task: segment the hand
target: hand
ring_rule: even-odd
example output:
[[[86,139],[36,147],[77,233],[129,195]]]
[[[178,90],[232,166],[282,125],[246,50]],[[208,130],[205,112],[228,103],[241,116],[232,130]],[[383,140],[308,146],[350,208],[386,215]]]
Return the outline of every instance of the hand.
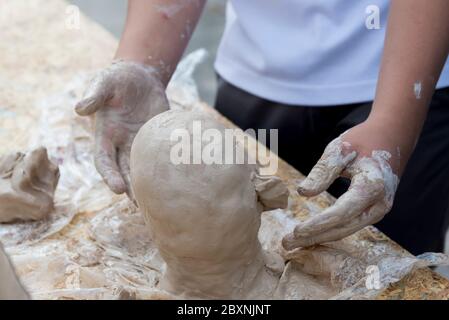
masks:
[[[117,194],[126,193],[133,200],[130,184],[129,167],[129,159],[131,147],[134,138],[141,126],[154,116],[169,109],[169,105],[165,93],[165,89],[155,69],[142,64],[126,61],[117,61],[94,77],[83,99],[76,106],[75,110],[79,115],[84,116],[95,114],[95,164],[97,169],[110,189]]]
[[[400,137],[386,127],[367,121],[348,131],[330,143],[326,148],[321,158],[298,188],[298,193],[308,197],[317,195],[327,189],[340,175],[351,179],[351,184],[347,192],[340,197],[333,205],[317,215],[296,226],[293,233],[286,236],[283,240],[284,249],[290,250],[300,247],[305,247],[341,239],[367,226],[375,223],[382,219],[386,213],[391,210],[396,189],[399,182],[398,176],[394,172],[402,171],[400,155]]]

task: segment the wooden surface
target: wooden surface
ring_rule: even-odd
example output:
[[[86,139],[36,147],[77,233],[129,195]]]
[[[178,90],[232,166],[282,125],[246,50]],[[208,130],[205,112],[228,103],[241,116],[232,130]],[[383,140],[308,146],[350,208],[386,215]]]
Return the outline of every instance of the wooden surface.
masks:
[[[80,29],[72,29],[66,26],[69,17],[68,4],[61,0],[16,0],[12,1],[0,0],[0,149],[0,153],[25,148],[33,137],[33,132],[40,112],[36,102],[47,99],[63,90],[70,81],[107,65],[110,61],[117,45],[117,41],[101,27],[83,16],[80,17]],[[428,269],[424,269],[415,272],[384,292],[378,299],[449,299],[449,281]],[[333,203],[334,199],[325,193],[309,200],[295,194],[292,209],[299,219],[306,219],[312,210],[320,211]],[[297,182],[304,176],[280,159],[278,174],[293,191]],[[374,228],[367,228],[353,236],[354,240],[369,238],[378,241],[391,241]],[[229,126],[233,125],[216,113],[213,109],[203,106],[207,112],[211,113]],[[70,228],[83,223],[83,218],[77,217],[71,224]],[[397,245],[397,251],[403,250]],[[80,95],[78,91],[73,95]]]

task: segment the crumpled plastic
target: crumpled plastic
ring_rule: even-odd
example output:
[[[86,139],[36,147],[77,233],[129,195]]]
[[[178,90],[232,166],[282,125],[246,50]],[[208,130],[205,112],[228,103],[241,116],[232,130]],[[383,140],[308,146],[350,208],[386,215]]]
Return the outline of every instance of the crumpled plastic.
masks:
[[[88,75],[80,74],[66,85],[66,89],[49,97],[38,104],[41,116],[37,123],[37,131],[29,146],[29,150],[42,145],[46,147],[52,160],[59,164],[61,176],[55,197],[55,210],[44,221],[0,225],[0,239],[11,258],[21,281],[34,299],[177,299],[173,295],[158,288],[159,279],[165,267],[142,216],[136,207],[124,196],[119,196],[110,192],[95,169],[92,154],[93,139],[91,119],[76,116],[73,107],[82,94]],[[282,237],[292,231],[298,221],[288,209],[263,212],[259,237],[264,250],[280,254],[286,261],[274,299],[373,299],[388,286],[400,280],[415,269],[434,265],[449,264],[449,258],[444,255],[431,253],[415,257],[400,250],[392,243],[378,239],[372,227],[373,238],[355,242],[351,237],[302,252],[285,252],[280,245]],[[192,76],[194,69],[207,55],[204,49],[188,55],[179,66],[167,90],[172,108],[194,109],[202,103]]]

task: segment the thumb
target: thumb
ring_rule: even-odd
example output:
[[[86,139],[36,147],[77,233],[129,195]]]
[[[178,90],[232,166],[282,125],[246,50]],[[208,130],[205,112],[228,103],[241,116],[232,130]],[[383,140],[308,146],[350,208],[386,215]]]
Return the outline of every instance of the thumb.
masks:
[[[340,137],[332,141],[326,148],[322,156],[317,163],[312,169],[308,175],[300,184],[298,188],[298,194],[305,196],[314,196],[326,190],[349,164],[357,157],[357,151],[350,151],[350,145],[343,142]]]
[[[75,107],[76,113],[81,116],[87,116],[92,114],[99,110],[106,102],[112,98],[112,93],[107,84],[102,78],[101,76],[97,76],[92,82],[89,86],[82,100],[77,103]]]

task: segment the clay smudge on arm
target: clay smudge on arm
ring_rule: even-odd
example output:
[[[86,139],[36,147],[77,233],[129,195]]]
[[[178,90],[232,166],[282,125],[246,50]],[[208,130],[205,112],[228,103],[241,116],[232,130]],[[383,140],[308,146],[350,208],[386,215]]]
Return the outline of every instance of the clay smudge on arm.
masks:
[[[414,88],[413,86],[414,91],[414,94],[417,100],[421,99],[422,86],[422,82],[420,81],[418,81],[414,83]]]
[[[173,3],[169,4],[157,4],[153,5],[156,10],[161,13],[164,18],[166,19],[170,19],[175,16],[187,6],[191,4],[195,4],[198,8],[200,6],[200,2],[197,0],[178,0]]]

